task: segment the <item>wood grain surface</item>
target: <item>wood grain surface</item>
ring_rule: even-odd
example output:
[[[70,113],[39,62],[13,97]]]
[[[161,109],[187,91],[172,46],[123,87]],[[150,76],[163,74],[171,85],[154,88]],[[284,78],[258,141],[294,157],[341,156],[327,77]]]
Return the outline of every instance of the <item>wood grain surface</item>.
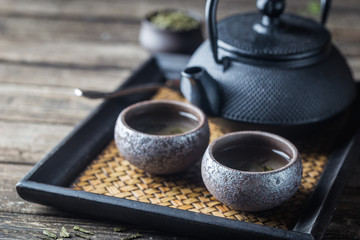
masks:
[[[134,68],[150,55],[137,44],[141,18],[147,13],[155,9],[170,8],[194,9],[204,15],[205,0],[98,0],[0,0],[0,239],[38,239],[44,229],[58,233],[62,225],[70,229],[76,224],[96,233],[92,239],[119,239],[139,232],[143,234],[142,239],[189,239],[183,236],[160,232],[139,226],[127,226],[121,223],[108,221],[62,211],[56,209],[27,202],[21,199],[15,191],[15,184],[47,153],[102,101],[93,101],[74,97],[72,92],[75,87],[104,90],[110,90],[121,84]],[[346,57],[353,71],[355,79],[360,80],[360,0],[339,0],[334,2],[327,25],[332,34],[332,39]],[[340,199],[334,216],[325,234],[324,239],[360,239],[360,160],[354,167],[348,183]],[[222,0],[219,6],[219,18],[235,13],[255,10],[255,0]],[[287,1],[287,11],[304,15],[318,19],[318,15],[309,11],[307,6],[312,0],[300,1]],[[128,230],[117,234],[112,230],[117,226],[126,226]]]

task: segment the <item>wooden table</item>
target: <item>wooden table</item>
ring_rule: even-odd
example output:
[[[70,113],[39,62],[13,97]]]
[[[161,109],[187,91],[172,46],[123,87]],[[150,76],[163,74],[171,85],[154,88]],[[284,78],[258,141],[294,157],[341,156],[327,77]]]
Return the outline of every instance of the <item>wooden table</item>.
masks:
[[[27,172],[102,101],[81,99],[73,96],[73,87],[90,89],[111,90],[125,79],[137,65],[147,58],[149,54],[139,46],[137,42],[140,20],[147,12],[164,7],[191,8],[203,13],[205,1],[186,0],[182,1],[168,0],[104,0],[100,1],[80,0],[0,0],[0,239],[30,239],[40,235],[44,229],[56,232],[64,225],[68,226],[79,225],[96,233],[92,239],[113,239],[139,232],[144,235],[143,239],[186,239],[169,233],[164,233],[138,226],[127,226],[128,232],[115,234],[112,227],[124,224],[84,216],[26,202],[16,194],[15,185]],[[355,0],[334,1],[332,11],[327,25],[333,35],[333,40],[347,58],[354,74],[355,79],[360,79],[360,0]],[[325,234],[324,239],[360,239],[360,161],[355,166],[337,207],[336,213]],[[223,17],[231,13],[255,10],[255,0],[223,0],[220,5],[219,16]],[[317,11],[309,11],[306,1],[288,1],[288,11],[311,15]]]

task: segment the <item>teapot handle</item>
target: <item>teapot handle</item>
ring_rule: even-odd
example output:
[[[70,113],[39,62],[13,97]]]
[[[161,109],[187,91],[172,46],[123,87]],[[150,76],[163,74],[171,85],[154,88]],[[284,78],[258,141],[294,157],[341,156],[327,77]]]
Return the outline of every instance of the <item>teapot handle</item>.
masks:
[[[219,59],[218,52],[218,43],[217,45],[218,38],[218,34],[216,18],[218,0],[207,0],[206,5],[206,18],[207,28],[210,44],[211,49],[213,54],[214,61],[218,64],[220,64],[224,61],[221,59]]]
[[[218,37],[218,33],[216,17],[217,10],[218,0],[207,0],[206,5],[206,18],[207,28],[210,44],[211,49],[213,53],[213,57],[214,59],[217,64],[223,64],[224,62],[224,58],[220,59],[219,60],[218,51],[218,43],[217,45]],[[331,5],[332,0],[320,0],[321,6],[321,25],[325,25]]]
[[[321,0],[321,24],[325,26],[331,6],[332,0]]]

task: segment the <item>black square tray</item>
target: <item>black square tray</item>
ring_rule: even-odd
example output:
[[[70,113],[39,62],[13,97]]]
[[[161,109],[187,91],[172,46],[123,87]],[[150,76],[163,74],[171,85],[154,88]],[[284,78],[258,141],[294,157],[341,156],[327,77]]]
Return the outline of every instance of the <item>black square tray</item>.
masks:
[[[359,102],[354,107],[350,119],[344,130],[342,139],[333,150],[326,167],[313,193],[309,198],[303,213],[292,230],[287,230],[238,221],[145,203],[81,191],[74,190],[69,187],[76,178],[113,138],[113,131],[115,122],[120,111],[128,105],[151,97],[153,93],[147,93],[129,97],[107,100],[95,110],[25,176],[16,186],[17,192],[23,199],[33,202],[56,207],[70,211],[93,214],[104,218],[137,224],[145,225],[155,228],[207,239],[211,238],[218,239],[232,238],[251,239],[320,239],[330,221],[338,199],[344,186],[353,162],[360,158],[360,132],[357,128],[359,124]],[[161,82],[170,79],[178,78],[180,72],[188,60],[188,56],[172,55],[159,55],[149,59],[131,75],[120,88],[124,88],[141,83],[150,82]]]

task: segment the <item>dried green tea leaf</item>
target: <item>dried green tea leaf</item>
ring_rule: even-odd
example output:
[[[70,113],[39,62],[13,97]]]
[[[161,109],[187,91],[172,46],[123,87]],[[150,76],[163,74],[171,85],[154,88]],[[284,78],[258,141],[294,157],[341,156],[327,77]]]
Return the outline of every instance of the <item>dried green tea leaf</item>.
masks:
[[[60,237],[67,238],[71,238],[71,236],[69,232],[68,232],[64,226],[63,226],[60,231]]]
[[[74,226],[73,229],[77,231],[81,231],[80,232],[92,235],[94,234],[90,231],[84,229],[78,226]]]
[[[179,31],[190,30],[195,28],[198,27],[200,23],[194,18],[189,15],[185,12],[181,11],[161,11],[156,14],[149,19],[151,22],[157,26],[162,29],[169,29],[175,31]]]
[[[88,239],[86,240],[91,240],[91,238],[89,236],[78,233],[75,233],[75,235],[81,238]]]
[[[39,239],[46,240],[51,240],[54,239],[46,236],[45,236],[38,236]]]
[[[264,165],[262,167],[264,172],[265,171],[270,171],[275,170],[269,166]]]
[[[307,11],[311,14],[315,15],[319,15],[321,13],[321,9],[320,2],[314,1],[310,1],[307,5]]]
[[[43,234],[51,238],[56,239],[57,239],[57,235],[49,231],[45,230],[43,230]]]
[[[143,236],[142,234],[138,233],[132,235],[131,236],[120,238],[122,240],[130,240],[139,238]]]
[[[128,229],[124,228],[126,227],[121,226],[120,227],[116,227],[114,228],[114,232],[122,232]]]

